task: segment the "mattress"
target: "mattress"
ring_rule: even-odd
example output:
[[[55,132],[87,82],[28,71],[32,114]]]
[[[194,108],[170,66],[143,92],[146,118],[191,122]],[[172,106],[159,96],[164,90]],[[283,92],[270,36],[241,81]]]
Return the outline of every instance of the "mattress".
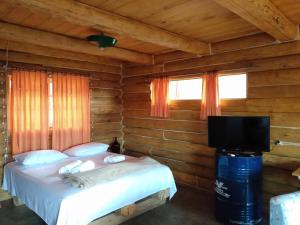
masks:
[[[120,208],[133,203],[155,193],[168,188],[170,189],[170,199],[175,194],[176,188],[173,176],[171,170],[166,166],[162,165],[152,169],[140,171],[135,171],[127,175],[103,184],[94,186],[87,189],[81,189],[73,187],[70,184],[64,183],[58,173],[59,168],[78,159],[83,161],[92,160],[98,169],[107,165],[102,161],[106,156],[114,154],[106,152],[92,157],[70,157],[55,163],[36,166],[24,166],[14,162],[7,164],[4,169],[3,189],[9,192],[12,196],[16,196],[43,219],[49,225],[85,225],[96,219],[112,212]],[[126,156],[127,161],[134,161],[138,160],[137,158]]]

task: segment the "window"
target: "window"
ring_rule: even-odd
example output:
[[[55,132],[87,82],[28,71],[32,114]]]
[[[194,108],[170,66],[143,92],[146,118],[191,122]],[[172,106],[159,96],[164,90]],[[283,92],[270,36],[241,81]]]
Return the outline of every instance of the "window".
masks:
[[[246,74],[237,74],[233,75],[219,76],[219,93],[220,99],[233,99],[246,98],[247,86]]]
[[[196,79],[176,80],[171,80],[169,84],[169,100],[191,100],[202,99],[202,81],[201,77]],[[219,76],[219,91],[220,99],[235,99],[246,98],[247,89],[247,85],[246,74],[241,74],[227,75]]]
[[[73,145],[84,143],[90,141],[90,115],[89,78],[75,74],[54,72],[51,79],[46,71],[38,70],[14,69],[9,76],[9,87],[7,90],[8,102],[7,100],[8,113],[8,130],[12,140],[12,153],[16,154],[32,150],[41,149],[49,149],[49,127],[52,127],[52,134],[51,138],[53,149],[61,150]],[[54,126],[53,121],[57,121]]]
[[[171,80],[169,84],[169,98],[172,100],[194,99],[201,99],[202,97],[202,79],[198,78],[199,79],[178,80]]]

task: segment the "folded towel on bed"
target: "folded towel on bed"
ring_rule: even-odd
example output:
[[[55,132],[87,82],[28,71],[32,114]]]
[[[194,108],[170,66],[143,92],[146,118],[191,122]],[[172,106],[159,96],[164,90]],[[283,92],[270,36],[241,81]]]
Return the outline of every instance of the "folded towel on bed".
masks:
[[[125,160],[125,156],[123,155],[111,155],[104,158],[104,163],[117,163]]]
[[[81,160],[77,160],[64,166],[60,168],[58,173],[61,174],[71,173],[71,170],[75,167],[80,165],[81,163],[82,165],[82,161]]]
[[[80,173],[85,172],[91,170],[95,168],[95,163],[93,161],[89,160],[87,161],[82,163],[75,167],[71,169],[70,174]]]
[[[135,173],[143,172],[147,170],[163,166],[163,165],[159,163],[155,160],[148,157],[142,158],[136,161],[132,161],[128,162],[127,161],[114,164],[108,164],[107,166],[99,168],[85,172],[73,174],[66,174],[63,176],[63,180],[68,183],[75,187],[84,188],[88,188],[100,184],[115,180],[124,176],[128,175],[128,173],[137,172]]]
[[[68,174],[72,174],[76,173],[83,172],[91,170],[95,168],[95,165],[93,161],[89,160],[85,162],[80,161],[82,160],[78,160],[76,161],[66,165],[59,169],[59,174],[63,175]]]

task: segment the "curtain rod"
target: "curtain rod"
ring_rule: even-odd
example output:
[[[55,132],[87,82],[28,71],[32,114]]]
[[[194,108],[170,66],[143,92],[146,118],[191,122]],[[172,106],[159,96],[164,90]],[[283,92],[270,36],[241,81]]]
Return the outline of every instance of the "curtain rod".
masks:
[[[223,76],[230,75],[238,74],[243,73],[247,73],[247,69],[239,68],[240,69],[225,70],[215,71],[217,70],[205,71],[193,71],[193,69],[188,69],[191,71],[187,72],[182,72],[182,70],[156,73],[149,74],[139,75],[124,77],[125,79],[127,78],[142,77],[140,78],[144,77],[145,80],[154,79],[152,78],[168,77],[176,79],[177,78],[186,77],[190,78],[203,76],[201,75],[214,72],[217,72],[218,74]],[[181,72],[183,73],[185,74],[181,74]],[[175,76],[174,74],[175,72]]]
[[[9,67],[7,68],[8,70],[19,69],[20,69],[39,70],[49,72],[55,72],[68,73],[72,73],[85,76],[90,76],[93,74],[97,74],[97,72],[93,72],[77,70],[75,69],[61,68],[49,67],[41,65],[31,64],[18,63],[12,62],[14,63],[10,63]],[[1,63],[1,68],[4,65],[2,61]],[[3,72],[7,71],[3,69]],[[0,70],[1,72],[2,70],[0,68]]]

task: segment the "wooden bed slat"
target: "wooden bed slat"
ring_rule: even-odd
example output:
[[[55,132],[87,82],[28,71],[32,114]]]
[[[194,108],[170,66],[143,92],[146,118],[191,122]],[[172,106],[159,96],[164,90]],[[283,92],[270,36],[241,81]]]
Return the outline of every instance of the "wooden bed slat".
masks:
[[[128,205],[113,213],[109,214],[94,221],[88,224],[89,225],[117,225],[144,213],[155,208],[164,204],[165,204],[169,195],[169,189],[167,189],[159,192],[136,203]]]

